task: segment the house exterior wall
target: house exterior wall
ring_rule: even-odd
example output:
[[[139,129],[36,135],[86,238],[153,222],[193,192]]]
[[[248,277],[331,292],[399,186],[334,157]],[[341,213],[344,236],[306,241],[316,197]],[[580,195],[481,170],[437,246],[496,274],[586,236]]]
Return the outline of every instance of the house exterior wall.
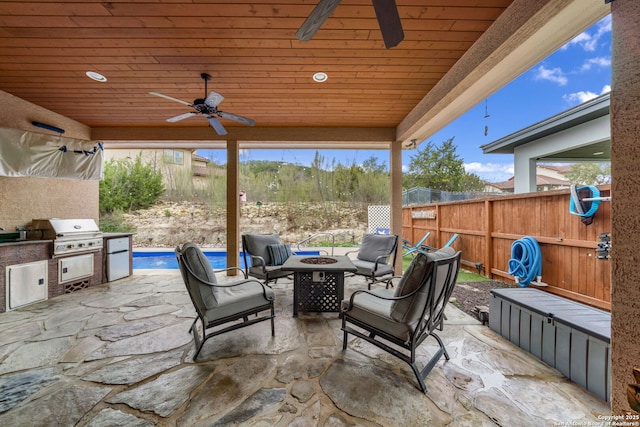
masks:
[[[536,191],[550,191],[569,188],[570,185],[563,173],[559,170],[555,168],[551,168],[544,165],[536,165],[536,181],[539,181],[538,177],[546,177],[561,181],[566,181],[566,184],[561,184],[557,183],[553,184],[549,183],[543,184],[538,184]],[[484,192],[501,193],[514,193],[514,180],[513,178],[507,181],[494,183],[485,183]]]
[[[193,181],[192,160],[192,154],[191,150],[170,149],[105,149],[105,161],[124,159],[128,158],[133,160],[140,155],[144,163],[153,165],[161,171],[164,183],[167,188],[175,188],[186,180]]]
[[[0,177],[0,198],[3,202],[0,206],[0,226],[11,232],[17,226],[27,226],[32,219],[57,217],[64,218],[91,218],[97,222],[99,218],[99,181],[87,181],[68,179],[58,179],[27,177]],[[91,139],[90,129],[86,126],[4,92],[0,91],[0,109],[4,112],[0,117],[0,127],[18,129],[33,132],[47,133],[47,131],[34,127],[30,121],[39,121],[65,129],[65,137],[87,140]]]
[[[612,218],[612,321],[611,325],[612,401],[612,414],[622,415],[631,410],[630,402],[632,397],[639,398],[633,391],[632,384],[637,384],[632,369],[640,367],[640,270],[638,266],[638,243],[640,239],[640,222],[638,218],[640,210],[638,160],[640,156],[640,44],[640,27],[637,20],[640,15],[640,2],[628,0],[611,2],[612,20],[612,83],[611,108]]]
[[[543,165],[538,165],[536,169],[536,171],[537,175],[541,175],[555,179],[562,180],[566,180],[566,178],[562,172],[556,168]]]

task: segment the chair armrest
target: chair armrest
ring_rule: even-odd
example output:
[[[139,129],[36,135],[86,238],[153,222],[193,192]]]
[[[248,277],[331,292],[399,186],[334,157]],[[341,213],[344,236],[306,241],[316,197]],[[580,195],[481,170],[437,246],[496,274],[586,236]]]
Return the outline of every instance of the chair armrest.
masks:
[[[342,311],[349,311],[353,306],[354,299],[357,294],[365,293],[370,295],[376,298],[385,300],[394,301],[399,301],[413,296],[421,287],[420,287],[410,293],[399,297],[393,296],[384,296],[377,294],[371,290],[365,289],[356,290],[351,296],[349,300],[349,304],[347,308]]]
[[[267,265],[265,260],[262,256],[254,255],[250,255],[252,266],[265,266]]]
[[[243,273],[244,279],[248,279],[248,276],[246,271],[239,267],[229,267],[227,268],[214,270],[214,273],[221,273],[221,272],[237,270]]]
[[[249,283],[254,283],[262,287],[263,293],[266,299],[269,299],[266,294],[268,286],[257,280],[253,279],[246,279],[229,284],[224,284],[212,283],[198,278],[199,281],[209,286],[217,288],[230,288],[241,285]],[[188,266],[186,266],[194,277],[197,277],[191,270]]]
[[[257,280],[253,279],[247,279],[246,273],[238,267],[231,267],[226,269],[218,270],[219,271],[223,271],[237,269],[244,272],[245,279],[230,284],[224,285],[214,283],[204,280],[194,273],[192,269],[184,262],[184,266],[190,274],[199,281],[204,284],[212,287],[223,288],[229,288],[243,284],[250,283],[255,283],[262,287],[264,297],[268,300],[267,291],[268,286]]]
[[[254,255],[250,255],[251,265],[251,267],[259,267],[262,269],[262,273],[266,275],[266,268],[267,264],[264,258],[260,256]],[[248,274],[249,266],[246,266],[247,276]]]
[[[374,271],[377,270],[379,264],[389,265],[388,264],[388,262],[381,262],[382,259],[391,257],[391,255],[381,255],[376,258],[374,265]]]
[[[271,288],[267,285],[266,285],[259,281],[254,279],[245,279],[247,280],[243,280],[229,284],[211,284],[211,286],[219,288],[229,288],[250,283],[254,283],[262,287],[263,293],[263,294],[267,300],[267,296],[266,291],[267,293],[267,288]]]
[[[348,251],[343,255],[348,256],[350,254],[357,253],[361,250],[359,249],[355,249],[357,250]]]

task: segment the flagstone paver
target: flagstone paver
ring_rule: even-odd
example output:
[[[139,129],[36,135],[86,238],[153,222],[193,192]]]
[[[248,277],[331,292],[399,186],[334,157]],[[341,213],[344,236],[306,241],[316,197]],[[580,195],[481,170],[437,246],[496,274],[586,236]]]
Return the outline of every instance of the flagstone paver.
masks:
[[[101,427],[118,425],[137,426],[314,426],[331,427],[354,426],[374,427],[385,426],[555,426],[563,422],[599,425],[598,415],[610,415],[608,405],[457,309],[449,305],[444,331],[439,332],[452,358],[438,363],[425,381],[429,392],[422,394],[407,364],[352,336],[346,351],[342,350],[341,322],[336,313],[305,313],[292,318],[292,283],[284,279],[273,285],[276,295],[276,335],[272,338],[269,322],[264,322],[207,340],[197,361],[193,361],[194,345],[189,330],[195,312],[178,271],[160,270],[81,290],[0,315],[0,425]],[[429,338],[417,352],[418,363],[424,363],[438,346]],[[345,279],[345,295],[367,285],[359,278],[352,277]],[[220,283],[238,279],[219,276]]]
[[[212,368],[203,366],[187,366],[161,375],[154,380],[127,390],[107,399],[107,403],[125,403],[133,408],[143,411],[152,411],[162,417],[167,417],[171,415],[179,408],[188,401],[191,391],[200,386],[213,370]]]

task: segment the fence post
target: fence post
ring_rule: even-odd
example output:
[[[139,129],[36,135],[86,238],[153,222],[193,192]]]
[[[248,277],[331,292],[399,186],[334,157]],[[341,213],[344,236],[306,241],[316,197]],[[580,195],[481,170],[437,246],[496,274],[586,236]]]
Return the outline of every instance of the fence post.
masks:
[[[492,235],[493,225],[493,204],[488,198],[485,202],[485,221],[484,228],[485,226],[484,261],[484,268],[485,276],[492,279],[493,259]]]
[[[443,244],[440,229],[440,224],[441,212],[440,205],[438,202],[435,206],[436,210],[436,227],[435,225],[436,230],[437,242],[437,247],[442,247]]]

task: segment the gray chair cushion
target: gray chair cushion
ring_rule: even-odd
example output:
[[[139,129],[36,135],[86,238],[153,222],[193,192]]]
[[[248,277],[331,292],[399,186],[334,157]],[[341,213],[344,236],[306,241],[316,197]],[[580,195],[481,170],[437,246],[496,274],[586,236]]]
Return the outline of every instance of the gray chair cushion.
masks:
[[[216,284],[217,282],[215,274],[212,269],[209,261],[199,247],[193,243],[190,242],[183,245],[182,251],[185,262],[197,278],[205,282]],[[216,307],[218,305],[217,296],[217,288],[208,285],[199,281],[197,284],[188,284],[191,286],[198,286],[198,291],[207,309]]]
[[[281,270],[281,266],[267,266],[263,269],[262,267],[256,266],[254,267],[249,267],[248,274],[254,277],[261,279],[266,279],[268,274],[269,279],[274,279],[282,277],[287,277],[292,271]]]
[[[375,262],[378,257],[383,256],[389,257],[397,238],[397,235],[388,235],[364,234],[363,238],[357,258],[364,261]],[[383,262],[387,262],[387,258],[380,261]]]
[[[279,235],[275,234],[245,234],[244,237],[246,245],[245,250],[252,256],[259,256],[263,258],[267,265],[272,265],[272,260],[268,249],[268,245],[280,244],[281,243]]]
[[[375,263],[373,262],[356,259],[351,261],[357,269],[356,274],[368,276],[375,276],[375,277],[388,275],[389,274],[393,274],[394,271],[392,266],[388,264],[378,264],[377,268],[374,273]]]
[[[409,340],[415,326],[396,321],[391,316],[393,301],[379,298],[366,293],[359,293],[354,297],[353,306],[349,312],[349,316],[376,328],[384,331],[404,341]],[[389,297],[393,296],[393,291],[384,289],[375,289],[370,292],[379,295]],[[349,300],[344,300],[343,307],[348,306]]]
[[[276,266],[282,265],[292,254],[291,250],[290,245],[284,244],[268,244],[267,247],[271,261],[271,265]]]
[[[219,305],[215,308],[206,312],[206,318],[208,322],[216,321],[229,316],[267,304],[274,299],[274,294],[273,290],[254,280],[246,280],[236,286],[219,288],[218,299]]]
[[[424,282],[430,278],[433,268],[433,261],[444,258],[448,258],[455,255],[455,250],[449,246],[432,253],[424,253],[420,252],[416,255],[404,274],[397,286],[393,296],[400,297],[410,294],[420,287]],[[391,311],[391,317],[396,321],[409,324],[413,324],[418,321],[425,303],[429,289],[424,285],[421,290],[412,297],[397,301],[392,304]],[[439,281],[446,278],[439,277]]]

